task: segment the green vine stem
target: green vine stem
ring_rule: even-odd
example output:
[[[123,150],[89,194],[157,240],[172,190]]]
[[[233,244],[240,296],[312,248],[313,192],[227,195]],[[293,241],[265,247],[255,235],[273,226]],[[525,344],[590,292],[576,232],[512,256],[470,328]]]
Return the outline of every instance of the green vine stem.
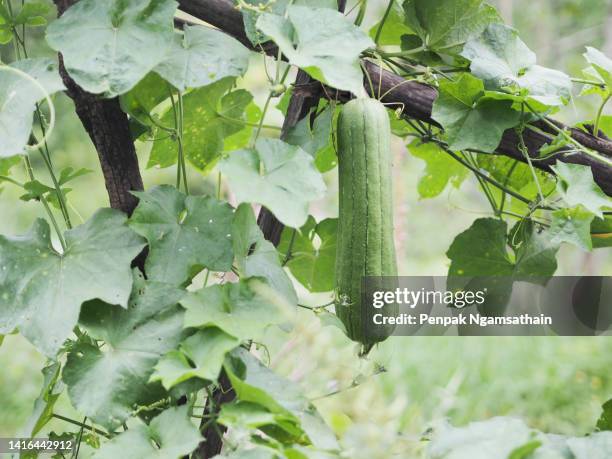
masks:
[[[55,231],[61,246],[64,251],[67,249],[66,244],[63,237],[62,233],[50,207],[45,197],[41,195],[39,199],[42,204],[48,216]],[[24,162],[27,174],[31,181],[35,180],[34,172],[29,158],[27,155],[23,155]]]
[[[217,113],[219,117],[226,121],[240,125],[252,127],[259,128],[260,123],[252,123],[244,120],[236,119]],[[266,124],[262,124],[262,129],[266,129],[280,131],[283,129],[278,126]]]
[[[612,159],[597,153],[585,147],[577,141],[569,134],[565,130],[561,129],[549,120],[545,116],[540,113],[536,111],[527,103],[525,103],[526,108],[532,113],[540,120],[557,133],[564,137],[564,139],[576,147],[582,153],[608,166],[612,167]]]
[[[39,142],[34,134],[30,135],[35,144],[28,146],[28,149],[35,149],[39,151],[47,168],[54,186],[64,221],[68,229],[72,229],[72,225],[65,197],[63,194],[53,167],[47,140],[51,134],[55,126],[55,107],[48,93],[42,85],[35,79],[26,73],[10,67],[5,68],[14,72],[21,77],[26,79],[38,88],[46,100],[49,108],[50,117],[48,131],[45,127],[45,123],[40,108],[40,104],[36,101],[35,108],[36,117],[39,123],[43,137]],[[25,58],[29,58],[25,41],[25,25],[22,29],[22,38],[14,27],[12,30],[15,48],[15,54],[18,59],[22,58],[19,49],[20,44]],[[7,7],[10,15],[13,16],[13,12],[11,2],[7,1]]]
[[[604,109],[609,100],[612,98],[612,93],[611,93],[603,100],[598,110],[594,124],[593,130],[593,134],[595,137],[599,137],[599,130],[600,124]]]
[[[382,31],[387,20],[390,14],[395,0],[389,0],[389,2],[385,11],[382,19],[377,29],[374,41],[376,45],[378,45]]]
[[[83,423],[67,417],[54,413],[52,415],[53,417],[68,423],[81,427],[81,428],[105,437],[106,438],[111,438],[110,434],[96,428],[87,425]]]

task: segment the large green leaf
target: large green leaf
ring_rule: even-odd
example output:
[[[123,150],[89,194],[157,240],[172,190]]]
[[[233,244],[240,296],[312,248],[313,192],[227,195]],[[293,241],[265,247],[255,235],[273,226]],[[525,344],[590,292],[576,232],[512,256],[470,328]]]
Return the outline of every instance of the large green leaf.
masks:
[[[240,344],[240,340],[228,334],[216,327],[208,327],[197,332],[182,342],[178,350],[169,351],[157,364],[154,373],[151,377],[151,381],[161,381],[162,385],[167,389],[193,378],[199,378],[212,382],[216,381],[225,359],[225,354]]]
[[[175,35],[167,57],[161,64],[156,67],[155,71],[179,90],[183,91],[188,88],[196,88],[204,86],[226,77],[236,77],[241,76],[246,72],[251,52],[235,39],[220,31],[205,26],[185,26],[183,36]]]
[[[240,8],[243,18],[245,32],[248,38],[255,47],[258,45],[270,40],[270,38],[258,31],[256,26],[257,20],[261,14],[265,12],[283,16],[288,5],[297,5],[314,7],[319,8],[329,8],[337,11],[337,2],[334,0],[294,0],[290,2],[289,0],[277,0],[273,2],[266,0],[242,0],[245,4],[253,6],[257,8]],[[234,3],[239,4],[238,0],[234,0]]]
[[[536,56],[522,41],[515,30],[502,24],[490,24],[480,36],[470,39],[465,45],[462,55],[471,61],[470,67],[472,74],[484,81],[487,88],[495,90],[506,89],[513,91],[515,87],[524,89],[526,93],[521,95],[528,97],[543,105],[552,106],[563,105],[569,100],[571,88],[571,80],[567,75],[561,72],[536,65]]]
[[[63,90],[64,86],[58,71],[57,60],[44,58],[28,59],[15,62],[9,67],[0,67],[0,159],[23,153],[28,142],[32,129],[33,114],[37,102],[54,93]],[[21,75],[15,71],[27,74]],[[31,79],[35,80],[38,84],[34,83]],[[11,68],[17,70],[12,72]]]
[[[449,183],[458,189],[469,173],[469,170],[445,152],[435,143],[424,143],[419,140],[416,140],[409,144],[409,150],[412,155],[423,160],[426,164],[426,168],[418,183],[418,191],[421,198],[432,198],[441,194]]]
[[[419,37],[427,50],[445,54],[456,54],[470,37],[480,34],[490,23],[502,21],[495,9],[482,0],[405,0],[403,4],[407,24]]]
[[[475,221],[470,228],[457,236],[448,250],[447,255],[451,262],[448,275],[461,276],[508,276],[512,275],[514,267],[507,251],[507,224],[499,220],[488,218],[483,218]]]
[[[341,13],[327,8],[314,8],[293,5],[287,8],[286,17],[269,13],[262,14],[257,21],[257,29],[273,39],[290,62],[306,71],[314,78],[335,88],[350,91],[358,96],[366,93],[363,87],[363,76],[359,62],[360,53],[373,45],[372,40]]]
[[[516,126],[520,119],[520,113],[512,109],[512,101],[497,100],[484,96],[484,86],[482,81],[469,74],[464,74],[455,81],[443,80],[440,84],[439,96],[434,103],[431,116],[444,127],[450,148],[454,150],[473,149],[492,153],[498,146],[505,130]]]
[[[62,379],[66,383],[71,401],[76,408],[97,423],[111,430],[121,425],[131,414],[135,405],[143,396],[146,384],[159,358],[179,343],[183,322],[183,311],[177,304],[185,292],[170,285],[146,280],[135,270],[134,286],[127,309],[105,304],[99,301],[87,302],[83,307],[79,322],[92,338],[103,340],[105,344],[101,348],[88,343],[79,343],[70,351]]]
[[[612,432],[606,431],[602,432],[596,432],[588,436],[577,438],[571,438],[566,441],[571,451],[574,455],[575,459],[605,459],[611,457],[612,453]]]
[[[612,199],[603,192],[599,186],[594,180],[592,171],[589,166],[567,163],[557,161],[553,169],[558,178],[557,189],[567,204],[571,207],[581,205],[600,218],[603,218],[603,210],[612,209]]]
[[[427,459],[475,459],[510,458],[513,451],[533,439],[532,432],[520,419],[504,418],[499,417],[479,422],[474,422],[464,427],[455,428],[449,425],[442,425],[434,429],[431,440],[427,447]]]
[[[254,149],[234,151],[219,164],[219,169],[227,178],[238,202],[259,203],[269,208],[281,222],[290,227],[301,227],[308,217],[308,202],[322,198],[325,191],[325,185],[321,175],[314,165],[313,158],[299,147],[292,146],[278,139],[259,138]]]
[[[270,325],[280,325],[287,322],[289,318],[287,309],[277,302],[272,301],[268,295],[262,294],[262,287],[266,287],[262,282],[256,279],[247,279],[235,283],[217,284],[189,294],[180,303],[186,308],[185,327],[217,327],[238,340],[243,341],[250,339],[258,340]],[[229,340],[225,339],[223,343],[227,344]]]
[[[145,267],[149,279],[180,285],[204,268],[214,271],[230,271],[233,258],[231,234],[233,215],[233,209],[226,203],[209,196],[187,196],[170,185],[162,185],[145,192],[134,193],[139,197],[140,201],[129,222],[130,227],[139,234],[145,237],[149,243],[149,251]]]
[[[10,332],[17,326],[23,335],[47,356],[53,357],[71,333],[78,320],[81,304],[88,300],[98,298],[108,303],[126,306],[132,285],[130,263],[144,246],[144,241],[127,227],[125,215],[115,210],[103,209],[98,211],[84,224],[65,233],[66,249],[64,253],[59,253],[52,247],[49,227],[45,220],[38,219],[26,236],[11,238],[0,235],[0,333]]]
[[[333,290],[335,281],[336,244],[337,240],[337,219],[325,219],[318,223],[310,215],[306,223],[301,229],[284,228],[278,249],[294,277],[311,292],[325,292]]]
[[[183,109],[184,113],[183,128],[183,146],[186,157],[196,168],[207,173],[216,163],[225,147],[226,139],[246,129],[242,121],[246,109],[252,102],[253,97],[248,91],[241,89],[231,91],[234,83],[234,78],[225,78],[209,85],[192,91],[183,98]],[[155,141],[147,167],[169,167],[177,162],[178,140],[173,136],[168,136],[162,131],[157,131],[161,138]],[[174,113],[171,108],[161,118],[160,123],[169,128],[174,128]],[[248,136],[241,145],[232,145],[233,148],[241,148],[248,140]]]
[[[273,244],[265,239],[261,230],[257,224],[252,208],[247,204],[241,204],[236,211],[232,230],[234,251],[236,258],[237,271],[241,277],[260,277],[265,279],[270,286],[278,292],[292,305],[297,304],[297,296],[291,281],[279,262],[279,255]]]
[[[165,58],[174,36],[173,19],[177,4],[174,0],[81,0],[73,5],[57,20],[47,28],[47,42],[54,50],[61,52],[68,72],[78,85],[92,93],[104,93],[108,98],[125,93],[133,87]]]
[[[169,408],[153,419],[149,425],[137,425],[115,437],[109,442],[103,445],[101,449],[94,454],[93,459],[141,458],[160,459],[176,459],[190,454],[203,439],[195,426],[188,417],[188,406]]]
[[[507,224],[503,221],[490,218],[483,218],[475,220],[471,227],[457,236],[446,254],[451,261],[449,269],[449,276],[495,276],[518,277],[525,279],[532,277],[547,277],[553,275],[557,267],[555,258],[559,243],[550,240],[549,236],[544,233],[539,233],[533,225],[526,221],[518,225],[518,233],[513,235],[513,257],[508,250]]]

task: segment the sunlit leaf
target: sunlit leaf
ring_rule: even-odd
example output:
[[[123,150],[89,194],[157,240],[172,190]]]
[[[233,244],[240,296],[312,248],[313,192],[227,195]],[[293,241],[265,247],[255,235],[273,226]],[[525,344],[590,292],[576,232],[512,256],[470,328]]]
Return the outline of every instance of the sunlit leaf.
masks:
[[[311,156],[298,147],[292,146],[277,139],[260,138],[253,149],[235,151],[220,162],[219,169],[226,176],[238,202],[260,203],[272,211],[279,220],[288,226],[301,227],[307,219],[309,202],[321,198],[326,190],[320,173],[316,169]]]
[[[186,157],[195,167],[203,172],[208,172],[214,167],[225,147],[225,141],[231,136],[242,131],[245,127],[242,121],[246,109],[252,102],[253,96],[247,91],[242,89],[231,90],[235,81],[231,78],[226,78],[209,85],[192,91],[183,98],[183,147]],[[160,139],[156,140],[151,152],[147,167],[169,167],[177,162],[178,152],[178,138],[158,129]],[[171,107],[160,119],[159,123],[167,128],[174,129],[175,125],[174,111]]]
[[[336,246],[337,234],[337,219],[326,219],[317,223],[311,215],[304,226],[299,229],[285,228],[278,248],[282,259],[287,260],[286,265],[297,280],[311,292],[324,292],[333,290],[335,279]]]
[[[418,191],[421,198],[432,198],[440,195],[449,184],[458,189],[469,173],[469,170],[449,155],[443,151],[440,147],[433,143],[425,143],[415,140],[409,146],[409,150],[412,155],[423,160],[426,164],[426,168],[418,183]]]
[[[196,88],[204,86],[226,77],[235,77],[242,76],[246,71],[251,52],[235,39],[220,31],[205,26],[185,26],[183,36],[176,34],[165,60],[154,70],[181,92],[188,88]]]
[[[81,0],[72,6],[58,19],[49,25],[47,32],[47,42],[55,50],[62,54],[67,71],[79,86],[91,93],[102,94],[111,97],[125,93],[133,87],[162,61],[166,56],[174,35],[173,18],[178,4],[172,0],[132,0],[128,2],[121,0]]]
[[[262,14],[257,21],[257,29],[273,39],[291,63],[303,69],[314,78],[335,88],[350,91],[357,95],[365,95],[362,73],[359,62],[360,52],[374,45],[371,39],[342,14],[327,8],[312,8],[296,5],[287,7],[287,17],[268,13]]]

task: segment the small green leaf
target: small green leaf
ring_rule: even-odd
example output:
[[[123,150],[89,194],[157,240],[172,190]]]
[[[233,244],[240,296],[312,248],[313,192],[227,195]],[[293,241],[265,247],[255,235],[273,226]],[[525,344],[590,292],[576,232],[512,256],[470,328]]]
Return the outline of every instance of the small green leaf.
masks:
[[[28,192],[19,198],[24,201],[38,200],[46,194],[55,192],[55,189],[48,186],[44,184],[37,180],[32,180],[24,184],[24,189]]]
[[[126,93],[120,96],[120,101],[123,111],[142,124],[148,126],[153,126],[153,122],[151,119],[153,110],[164,101],[169,98],[171,89],[157,73],[151,72],[145,77],[134,87]]]
[[[566,242],[577,246],[587,251],[592,251],[591,224],[595,216],[581,205],[571,208],[565,208],[552,212],[552,224],[548,231],[550,237],[552,242],[557,243]]]
[[[63,168],[60,173],[60,176],[58,180],[59,184],[62,185],[74,180],[79,177],[92,173],[93,171],[89,169],[83,168],[76,170],[69,166],[70,167]]]
[[[325,185],[320,173],[316,170],[312,157],[300,148],[292,146],[277,139],[260,138],[253,149],[234,151],[219,164],[220,171],[226,176],[238,202],[260,203],[270,209],[281,222],[290,227],[301,227],[308,217],[308,203],[321,198],[325,191]],[[263,174],[259,173],[263,168]]]
[[[274,40],[290,63],[303,69],[316,79],[335,88],[350,91],[356,95],[364,95],[363,76],[359,62],[361,52],[374,45],[371,39],[342,14],[327,8],[313,8],[293,5],[287,8],[286,18],[280,15],[265,13],[261,15],[257,21],[257,29]]]
[[[93,459],[115,459],[120,457],[166,459],[176,459],[190,454],[203,439],[198,430],[188,417],[188,406],[169,408],[153,419],[149,425],[137,425],[115,437],[109,442],[103,445],[101,449],[94,454]]]
[[[65,253],[59,253],[52,247],[49,226],[43,219],[37,220],[28,234],[17,238],[0,237],[0,292],[0,333],[7,333],[18,327],[23,335],[47,356],[53,357],[71,333],[77,322],[81,305],[85,301],[98,298],[108,303],[126,306],[132,285],[130,263],[145,245],[143,240],[126,226],[126,216],[116,210],[100,209],[86,223],[65,233],[66,247]]]
[[[455,188],[459,188],[462,183],[469,174],[469,170],[449,155],[444,152],[440,147],[433,143],[423,143],[418,140],[414,140],[409,146],[409,150],[412,155],[425,161],[426,167],[424,174],[419,178],[418,189],[421,198],[432,198],[441,194],[450,182]]]
[[[12,64],[7,68],[0,68],[0,130],[0,158],[12,156],[23,153],[28,142],[32,128],[33,115],[36,103],[49,95],[65,89],[59,74],[57,61],[53,59],[38,58],[18,61]],[[13,72],[10,68],[23,72],[38,82],[39,86],[26,77]]]
[[[514,275],[521,280],[528,280],[533,277],[546,278],[553,275],[557,268],[556,255],[559,249],[559,243],[551,239],[545,231],[541,231],[529,220],[517,223],[520,228],[520,235],[515,235],[515,243],[519,240],[519,244],[515,246],[515,260]]]
[[[418,35],[426,46],[428,50],[443,54],[456,54],[460,51],[463,44],[470,38],[481,33],[490,24],[502,21],[495,9],[482,0],[405,0],[403,6],[407,25]]]
[[[263,407],[254,403],[239,401],[229,404],[223,404],[218,421],[222,424],[229,428],[236,429],[259,429],[268,435],[282,442],[291,443],[298,442],[303,434],[298,422],[293,416],[285,414],[272,413]]]
[[[180,302],[186,309],[185,326],[198,328],[209,327],[217,327],[240,341],[251,339],[258,340],[269,326],[286,323],[288,318],[286,310],[280,305],[270,301],[269,298],[258,293],[258,284],[262,283],[256,279],[247,279],[238,282],[214,285],[189,294]],[[224,339],[225,344],[229,344],[228,340]]]
[[[600,51],[592,47],[586,47],[587,52],[583,54],[585,58],[591,65],[594,70],[598,73],[600,78],[608,88],[608,90],[612,90],[612,59],[609,58]]]
[[[251,52],[234,38],[218,30],[202,26],[185,26],[183,35],[176,34],[165,60],[155,68],[155,71],[180,91],[184,91],[188,88],[196,88],[204,86],[226,77],[236,77],[244,75],[247,69]]]
[[[232,230],[234,250],[238,272],[241,277],[257,277],[264,278],[271,287],[278,292],[293,306],[297,303],[297,296],[292,283],[279,261],[279,254],[273,244],[265,239],[261,230],[257,224],[252,208],[247,204],[241,204],[236,211]]]
[[[241,121],[247,108],[252,103],[253,97],[248,91],[242,89],[232,90],[234,83],[234,78],[226,78],[209,85],[192,91],[183,98],[184,119],[183,124],[183,143],[184,153],[193,166],[205,173],[212,169],[221,155],[225,147],[225,142],[229,137],[242,131],[245,127]],[[154,142],[147,167],[169,167],[177,162],[178,141],[176,136],[169,136],[161,130],[157,132],[162,138]],[[161,117],[160,124],[168,128],[174,129],[174,111],[170,109]]]
[[[88,343],[79,343],[69,352],[63,376],[71,401],[76,408],[97,423],[111,430],[119,426],[131,415],[134,406],[143,396],[146,391],[145,386],[159,358],[179,343],[183,320],[183,312],[177,304],[185,292],[170,285],[157,282],[145,281],[139,272],[135,270],[134,285],[127,309],[97,301],[86,303],[83,307],[79,322],[91,337],[106,342],[102,349]]]
[[[286,265],[298,281],[311,292],[326,292],[334,289],[337,231],[337,219],[326,219],[317,223],[311,215],[304,226],[298,230],[285,227],[278,248],[282,259],[287,261]]]
[[[404,11],[399,1],[394,1],[390,12],[383,25],[379,38],[378,44],[384,46],[395,45],[399,45],[401,40],[402,35],[410,34],[413,33],[412,29],[406,25],[406,21]],[[382,23],[382,19],[369,29],[369,36],[374,40]]]
[[[23,4],[21,9],[14,19],[14,25],[44,26],[47,22],[45,16],[49,13],[51,9],[49,4],[41,2],[36,1]]]
[[[232,241],[231,237],[233,214],[233,209],[227,204],[209,196],[186,196],[175,188],[168,185],[162,185],[145,192],[135,192],[140,201],[131,218],[129,224],[134,231],[146,238],[149,243],[149,253],[147,257],[145,268],[149,279],[180,285],[204,268],[214,271],[229,271],[233,260]]]
[[[337,157],[333,147],[332,128],[334,113],[332,106],[327,106],[322,112],[318,114],[311,126],[311,116],[306,116],[290,129],[284,139],[289,144],[300,147],[313,156],[320,172],[325,172],[334,168],[337,163]]]
[[[92,0],[81,0],[73,5],[58,19],[47,28],[47,43],[55,50],[62,54],[67,71],[77,84],[89,92],[112,97],[125,93],[133,87],[161,62],[165,59],[174,36],[173,19],[178,4],[172,0],[110,0],[106,1]]]
[[[0,45],[5,45],[11,42],[13,38],[13,34],[10,25],[9,21],[2,15],[0,15]]]
[[[49,364],[42,369],[43,379],[43,383],[40,394],[35,401],[33,410],[26,424],[24,431],[28,438],[34,437],[52,418],[55,403],[63,391],[64,387],[63,383],[59,379],[61,365],[57,362],[49,362]]]
[[[484,97],[484,86],[482,81],[469,74],[464,74],[455,81],[443,80],[440,84],[440,93],[433,106],[432,117],[443,126],[451,149],[455,150],[474,149],[486,152],[492,152],[498,147],[504,131],[517,125],[520,119],[520,113],[512,109],[512,102]]]
[[[552,167],[559,180],[556,188],[570,208],[581,205],[600,218],[603,218],[603,210],[612,208],[612,199],[604,193],[594,180],[592,171],[590,167],[577,164],[565,163],[557,161],[556,165]]]
[[[200,378],[211,382],[216,381],[225,359],[225,355],[240,344],[240,340],[227,334],[218,328],[214,327],[208,327],[195,333],[181,343],[178,350],[169,351],[157,364],[154,373],[151,377],[151,381],[161,381],[166,390],[192,378]]]

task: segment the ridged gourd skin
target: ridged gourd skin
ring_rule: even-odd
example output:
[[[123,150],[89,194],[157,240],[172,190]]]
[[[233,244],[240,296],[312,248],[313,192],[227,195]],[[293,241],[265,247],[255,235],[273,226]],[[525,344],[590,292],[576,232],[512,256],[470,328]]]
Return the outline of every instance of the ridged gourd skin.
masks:
[[[383,341],[393,332],[394,326],[372,326],[373,314],[381,313],[385,316],[397,315],[398,305],[394,304],[378,309],[362,302],[362,277],[367,276],[397,276],[397,262],[393,236],[392,161],[390,146],[391,133],[388,115],[383,104],[374,99],[354,99],[343,106],[338,119],[339,216],[336,267],[336,313],[346,327],[349,338],[363,344],[366,352],[377,342]],[[389,282],[395,283],[394,279],[382,280],[389,288]]]

